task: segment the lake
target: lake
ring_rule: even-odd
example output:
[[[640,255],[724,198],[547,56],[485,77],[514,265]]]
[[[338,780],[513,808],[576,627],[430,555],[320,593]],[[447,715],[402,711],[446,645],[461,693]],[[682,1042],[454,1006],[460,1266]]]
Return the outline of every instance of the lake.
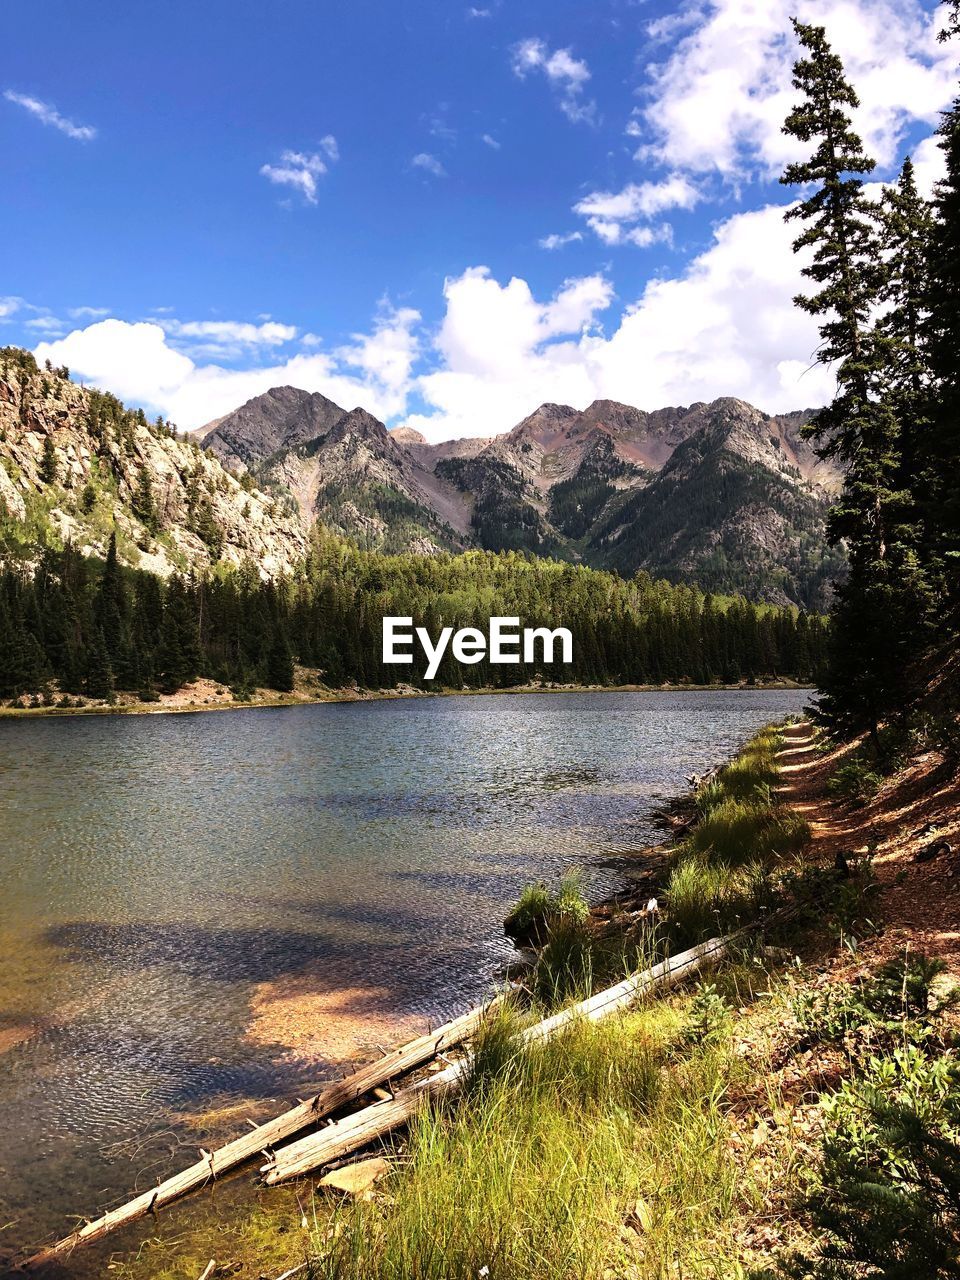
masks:
[[[480,696],[349,703],[211,714],[0,720],[0,1134],[0,1250],[33,1245],[68,1226],[68,1215],[92,1211],[124,1196],[139,1172],[141,1187],[192,1160],[195,1146],[171,1157],[168,1145],[150,1168],[126,1143],[142,1134],[177,1134],[185,1116],[226,1098],[274,1098],[280,1111],[301,1081],[322,1078],[325,1064],[375,1054],[377,1044],[463,1010],[489,991],[512,953],[500,922],[525,882],[579,866],[592,896],[616,888],[618,872],[597,864],[658,840],[650,814],[693,773],[723,760],[754,728],[804,706],[806,690]]]

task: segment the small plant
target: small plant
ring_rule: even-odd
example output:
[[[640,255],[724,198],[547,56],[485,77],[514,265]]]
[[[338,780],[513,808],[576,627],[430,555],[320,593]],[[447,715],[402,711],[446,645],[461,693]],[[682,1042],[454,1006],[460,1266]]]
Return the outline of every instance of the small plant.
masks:
[[[943,988],[938,980],[945,971],[944,963],[919,953],[906,951],[885,964],[873,974],[852,983],[834,983],[818,989],[802,991],[793,1001],[793,1013],[805,1044],[836,1042],[858,1035],[866,1045],[891,1044],[928,1044],[939,1040],[936,1024],[941,1015],[956,1004],[960,995],[956,987]]]
[[[887,1057],[873,1059],[862,1079],[846,1081],[825,1107],[826,1131],[820,1180],[808,1206],[821,1239],[813,1258],[790,1258],[781,1273],[827,1280],[909,1280],[912,1276],[938,1280],[956,1276],[960,1244],[960,1074],[956,1063],[945,1055],[930,1060],[916,1046],[906,1046]]]
[[[686,1025],[681,1035],[681,1044],[702,1044],[717,1040],[723,1033],[729,1023],[729,1007],[714,984],[707,984],[699,987],[691,1002]]]
[[[878,773],[862,758],[854,757],[838,767],[827,784],[827,791],[833,796],[863,806],[878,793],[883,781],[882,776]]]

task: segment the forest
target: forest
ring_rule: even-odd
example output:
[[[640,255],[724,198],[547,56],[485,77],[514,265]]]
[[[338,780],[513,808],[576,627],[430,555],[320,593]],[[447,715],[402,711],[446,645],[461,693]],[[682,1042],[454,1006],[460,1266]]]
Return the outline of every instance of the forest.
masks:
[[[434,634],[444,625],[486,627],[490,615],[517,615],[524,626],[567,625],[574,635],[574,662],[566,665],[462,666],[447,654],[434,683],[451,688],[514,685],[537,679],[598,684],[737,681],[783,676],[810,681],[824,658],[827,627],[820,617],[708,595],[693,587],[656,582],[640,574],[634,580],[516,552],[476,552],[428,557],[364,551],[318,527],[305,563],[295,575],[265,583],[253,565],[229,574],[162,578],[120,565],[112,541],[105,563],[86,558],[72,547],[45,551],[32,571],[9,563],[0,575],[0,698],[45,702],[71,695],[110,700],[118,690],[135,692],[146,702],[204,675],[230,685],[241,698],[255,687],[292,690],[295,662],[317,669],[326,686],[393,687],[399,669],[381,664],[382,616],[409,615]],[[422,653],[416,666],[402,669],[402,679],[423,683]]]
[[[960,685],[955,658],[960,630],[960,155],[960,98],[943,114],[938,132],[945,173],[928,201],[919,190],[911,157],[904,159],[897,183],[872,190],[863,181],[877,166],[850,122],[859,100],[822,28],[793,21],[801,52],[792,80],[801,99],[784,121],[783,132],[810,150],[806,159],[788,165],[780,181],[799,190],[785,217],[800,228],[794,244],[812,291],[794,299],[802,310],[821,319],[817,359],[835,370],[836,396],[807,426],[822,456],[840,460],[846,481],[828,522],[831,541],[847,551],[848,575],[835,594],[827,665],[821,674],[820,718],[832,731],[846,738],[867,731],[876,743],[881,724],[906,721],[934,695],[939,713],[954,718],[960,705]],[[954,4],[941,41],[960,35],[960,12]]]

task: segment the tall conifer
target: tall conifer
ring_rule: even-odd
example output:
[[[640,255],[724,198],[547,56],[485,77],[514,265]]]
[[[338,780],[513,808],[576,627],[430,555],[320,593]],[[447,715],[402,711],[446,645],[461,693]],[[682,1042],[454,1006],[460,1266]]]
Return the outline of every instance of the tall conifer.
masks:
[[[960,164],[960,96],[944,114],[939,128],[940,146],[945,158],[946,176],[936,187],[933,203],[934,215],[929,254],[928,331],[929,355],[932,377],[931,420],[924,460],[924,544],[933,572],[945,585],[953,610],[952,628],[956,629],[960,597]],[[945,35],[960,34],[959,9],[955,5]]]
[[[806,312],[821,317],[818,359],[834,367],[838,386],[833,402],[816,415],[809,431],[818,438],[820,456],[837,458],[845,466],[845,483],[829,522],[831,540],[846,543],[850,575],[837,593],[831,659],[823,680],[822,711],[836,726],[848,732],[868,728],[874,733],[888,709],[901,704],[910,652],[902,623],[909,599],[903,583],[901,423],[884,383],[893,339],[873,324],[873,314],[885,282],[875,211],[864,195],[862,177],[876,167],[852,126],[850,114],[860,103],[838,56],[832,51],[823,28],[792,21],[803,53],[795,64],[793,84],[803,97],[784,122],[784,133],[814,147],[808,160],[788,165],[780,181],[815,189],[789,209],[787,218],[805,224],[793,248],[813,255],[802,271],[818,288],[794,300]]]

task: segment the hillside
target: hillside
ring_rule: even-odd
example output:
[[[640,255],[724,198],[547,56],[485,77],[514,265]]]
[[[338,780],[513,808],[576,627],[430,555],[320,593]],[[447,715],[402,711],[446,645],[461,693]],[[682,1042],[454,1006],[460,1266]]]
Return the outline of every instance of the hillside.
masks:
[[[718,591],[748,591],[754,598],[824,608],[841,559],[825,545],[825,511],[841,480],[835,469],[819,460],[800,432],[810,413],[770,417],[742,401],[729,399],[646,412],[612,401],[596,401],[583,411],[548,402],[504,435],[430,445],[418,432],[405,428],[390,432],[363,410],[341,411],[325,398],[287,387],[272,389],[207,427],[202,442],[228,465],[244,466],[259,484],[298,508],[306,525],[318,520],[365,545],[390,550],[478,547],[494,550],[526,550],[617,570],[629,576],[641,569],[676,580],[695,579]]]
[[[65,370],[39,370],[31,354],[10,348],[0,360],[0,544],[22,555],[70,541],[86,552],[102,556],[114,527],[121,561],[162,574],[253,562],[265,578],[288,570],[304,556],[316,522],[373,551],[427,554],[472,548],[526,551],[631,575],[640,570],[675,581],[694,581],[713,591],[823,610],[840,567],[840,554],[825,545],[825,511],[841,480],[836,470],[820,461],[800,433],[809,413],[772,417],[735,398],[647,412],[610,401],[598,401],[582,411],[548,402],[504,435],[430,445],[415,430],[390,431],[363,408],[344,410],[321,395],[289,387],[274,388],[211,424],[199,440],[125,407],[111,395],[73,384]]]
[[[230,474],[217,458],[204,452],[196,440],[178,437],[164,422],[149,423],[142,412],[127,411],[115,397],[71,383],[66,370],[40,370],[28,352],[7,348],[0,351],[0,548],[30,556],[40,547],[72,542],[84,553],[104,556],[114,528],[122,561],[166,576],[173,572],[253,562],[265,578],[290,569],[305,553],[307,541],[300,519],[285,514],[272,497]]]

